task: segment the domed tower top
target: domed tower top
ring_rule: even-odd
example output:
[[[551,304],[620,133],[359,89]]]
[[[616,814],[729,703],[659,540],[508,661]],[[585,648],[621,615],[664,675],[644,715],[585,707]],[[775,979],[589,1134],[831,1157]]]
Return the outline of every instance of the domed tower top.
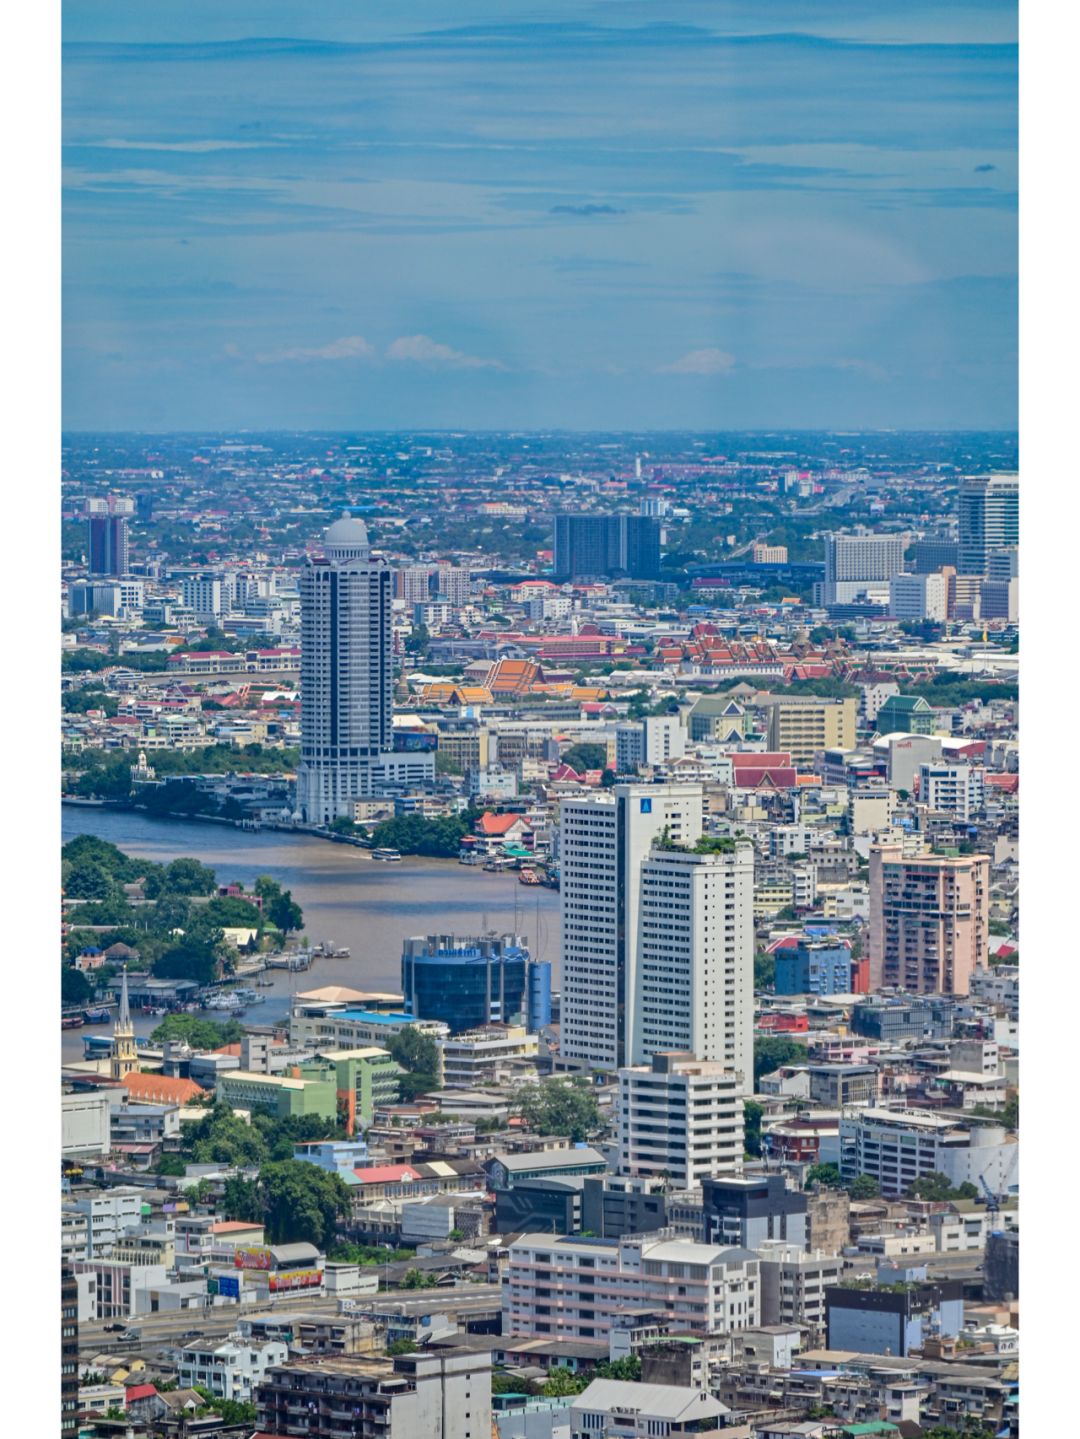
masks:
[[[324,537],[324,546],[326,557],[331,560],[370,559],[370,544],[366,524],[360,519],[346,514],[328,527]]]

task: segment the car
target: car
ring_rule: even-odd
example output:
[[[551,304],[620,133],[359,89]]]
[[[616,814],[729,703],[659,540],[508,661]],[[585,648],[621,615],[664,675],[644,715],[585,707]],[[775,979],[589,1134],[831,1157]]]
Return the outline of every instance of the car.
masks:
[[[115,1332],[123,1332],[126,1326],[120,1323],[112,1323],[104,1326],[104,1332],[110,1333]]]

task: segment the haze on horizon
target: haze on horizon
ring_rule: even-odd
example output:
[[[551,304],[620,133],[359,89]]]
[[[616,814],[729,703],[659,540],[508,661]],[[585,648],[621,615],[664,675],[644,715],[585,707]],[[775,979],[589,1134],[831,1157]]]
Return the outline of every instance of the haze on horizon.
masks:
[[[65,6],[64,425],[69,430],[733,430],[1012,429],[1016,423],[1016,58],[1014,4],[911,2],[895,15],[868,0],[778,0],[766,7],[699,0],[550,0],[541,7],[469,0],[453,10],[428,0],[372,15],[340,0],[314,7],[277,0],[146,5],[106,0],[91,8]]]

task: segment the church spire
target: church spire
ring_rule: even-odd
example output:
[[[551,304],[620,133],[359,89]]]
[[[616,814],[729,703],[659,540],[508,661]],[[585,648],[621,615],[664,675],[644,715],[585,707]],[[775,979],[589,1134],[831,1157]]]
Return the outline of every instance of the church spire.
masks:
[[[110,1073],[114,1079],[122,1080],[139,1066],[133,1026],[130,1015],[127,967],[126,962],[123,968],[118,1013],[113,1035],[110,1063]]]
[[[127,1031],[131,1027],[128,990],[127,965],[125,961],[122,973],[122,981],[117,1024],[117,1030]]]

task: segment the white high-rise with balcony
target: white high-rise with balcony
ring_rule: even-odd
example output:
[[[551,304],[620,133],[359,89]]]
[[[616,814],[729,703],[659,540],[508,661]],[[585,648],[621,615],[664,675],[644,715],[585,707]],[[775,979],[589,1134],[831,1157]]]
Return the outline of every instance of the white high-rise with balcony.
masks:
[[[629,783],[580,798],[563,799],[560,809],[560,878],[562,921],[562,993],[561,1056],[572,1064],[611,1071],[627,1063],[629,1015],[634,1003],[636,942],[642,865],[653,844],[666,830],[669,840],[692,846],[702,833],[703,788],[698,784],[653,785]]]
[[[657,1052],[682,1050],[736,1072],[747,1093],[752,1091],[753,976],[753,910],[754,854],[750,841],[702,841],[718,847],[703,853],[656,844],[641,864],[629,1014],[628,1063],[644,1064]]]
[[[619,1172],[630,1177],[665,1177],[678,1189],[695,1189],[704,1177],[741,1174],[744,1149],[744,1090],[740,1076],[720,1063],[698,1061],[692,1053],[654,1053],[651,1063],[619,1069],[618,1116]]]

